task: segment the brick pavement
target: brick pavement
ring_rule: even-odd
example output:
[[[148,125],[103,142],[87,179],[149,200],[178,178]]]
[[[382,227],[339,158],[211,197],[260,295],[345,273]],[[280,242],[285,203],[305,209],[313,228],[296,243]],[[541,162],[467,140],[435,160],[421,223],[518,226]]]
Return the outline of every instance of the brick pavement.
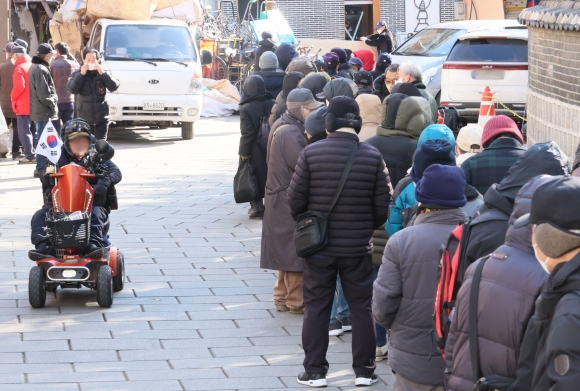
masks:
[[[30,247],[29,220],[41,203],[39,180],[31,178],[33,166],[16,164],[11,160],[0,160],[0,389],[4,391],[189,390],[250,390],[309,389],[295,383],[295,376],[302,368],[301,328],[302,316],[276,312],[272,300],[275,272],[259,268],[261,223],[247,219],[247,205],[235,205],[232,195],[232,179],[237,167],[238,117],[226,119],[206,119],[197,124],[194,141],[181,141],[179,129],[148,131],[111,131],[110,140],[118,151],[114,160],[121,168],[124,178],[119,187],[120,209],[112,214],[111,239],[125,254],[127,278],[124,291],[115,294],[111,309],[101,309],[89,289],[59,291],[55,299],[49,293],[45,309],[31,309],[27,294],[28,273],[33,264],[26,255]],[[328,358],[331,365],[328,391],[355,389],[351,361],[350,334],[331,338]],[[380,362],[377,369],[381,382],[370,389],[391,391],[393,378],[387,364]]]

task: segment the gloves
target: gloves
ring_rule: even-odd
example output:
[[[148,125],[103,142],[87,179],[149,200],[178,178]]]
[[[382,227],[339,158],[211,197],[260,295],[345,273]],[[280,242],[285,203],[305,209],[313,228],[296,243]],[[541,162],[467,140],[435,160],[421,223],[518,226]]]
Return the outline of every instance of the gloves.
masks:
[[[242,161],[246,161],[249,160],[250,156],[240,156]]]
[[[108,189],[111,184],[111,180],[108,178],[102,178],[104,179],[99,179],[97,183],[93,186],[94,194],[95,199],[93,203],[94,206],[105,206],[107,199],[107,193]]]

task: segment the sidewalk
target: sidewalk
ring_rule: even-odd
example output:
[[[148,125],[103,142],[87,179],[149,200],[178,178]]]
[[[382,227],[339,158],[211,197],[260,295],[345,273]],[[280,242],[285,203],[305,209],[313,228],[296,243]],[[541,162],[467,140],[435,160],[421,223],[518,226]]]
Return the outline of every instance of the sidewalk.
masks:
[[[0,386],[1,391],[24,390],[52,391],[141,390],[245,390],[310,389],[296,384],[296,376],[302,369],[301,327],[302,316],[276,312],[271,298],[276,272],[259,268],[261,222],[248,220],[247,205],[235,205],[232,193],[232,180],[236,170],[239,133],[238,116],[226,119],[204,119],[196,125],[194,141],[181,141],[179,129],[137,131],[110,130],[110,141],[116,148],[115,162],[124,174],[118,189],[120,210],[111,213],[111,240],[125,255],[127,280],[123,291],[115,294],[113,307],[104,310],[97,305],[94,293],[86,289],[65,291],[58,290],[56,299],[48,293],[46,308],[38,310],[30,308],[27,294],[28,272],[34,264],[26,258],[30,245],[30,217],[41,205],[40,182],[32,177],[33,165],[19,165],[8,159],[0,160]],[[355,390],[351,361],[350,334],[331,338],[328,357],[330,366],[328,391]],[[378,391],[391,390],[394,377],[386,363],[378,362],[377,373],[382,381],[369,389]]]

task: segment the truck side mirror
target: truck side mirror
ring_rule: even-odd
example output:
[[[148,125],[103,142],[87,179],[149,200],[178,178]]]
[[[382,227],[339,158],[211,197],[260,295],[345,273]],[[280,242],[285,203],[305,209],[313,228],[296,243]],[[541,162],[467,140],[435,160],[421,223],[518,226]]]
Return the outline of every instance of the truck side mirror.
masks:
[[[213,60],[212,57],[212,53],[208,50],[203,50],[202,53],[201,65],[203,66],[211,64]]]
[[[104,160],[111,160],[114,155],[114,148],[105,140],[98,140],[95,145],[95,149],[97,152],[99,157]]]

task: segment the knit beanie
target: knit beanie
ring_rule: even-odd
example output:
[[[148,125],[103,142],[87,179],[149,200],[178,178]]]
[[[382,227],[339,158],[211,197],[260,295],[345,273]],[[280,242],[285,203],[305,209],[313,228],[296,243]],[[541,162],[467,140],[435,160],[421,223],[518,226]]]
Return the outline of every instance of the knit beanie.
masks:
[[[348,62],[347,61],[347,54],[345,50],[339,47],[331,49],[330,53],[334,53],[338,56],[339,62],[340,64]]]
[[[277,69],[278,67],[278,59],[276,55],[272,52],[266,51],[268,52],[265,52],[260,56],[259,65],[261,69]]]
[[[456,141],[453,133],[450,128],[443,124],[431,124],[424,129],[419,138],[417,146],[417,149],[420,149],[423,143],[428,140],[444,139],[450,142],[454,148],[456,144]]]
[[[328,107],[325,118],[325,124],[326,130],[331,133],[341,128],[353,128],[357,134],[360,132],[362,125],[362,119],[360,116],[360,109],[355,99],[351,97],[343,96],[338,96],[331,100]]]
[[[416,152],[412,169],[410,175],[415,183],[422,179],[425,170],[430,166],[434,164],[438,164],[448,166],[455,166],[456,164],[455,154],[453,146],[447,139],[435,139],[433,140],[426,140],[420,148]]]
[[[491,141],[491,140],[500,135],[503,134],[510,136],[517,139],[523,144],[524,140],[522,135],[516,123],[510,118],[504,115],[499,115],[492,118],[485,124],[483,131],[482,138],[482,146],[486,149]]]
[[[459,208],[465,206],[467,202],[464,192],[465,192],[466,180],[463,171],[458,167],[446,166],[438,164],[433,164],[424,171],[423,178],[416,184],[415,194],[416,200],[421,203],[451,208]]]

